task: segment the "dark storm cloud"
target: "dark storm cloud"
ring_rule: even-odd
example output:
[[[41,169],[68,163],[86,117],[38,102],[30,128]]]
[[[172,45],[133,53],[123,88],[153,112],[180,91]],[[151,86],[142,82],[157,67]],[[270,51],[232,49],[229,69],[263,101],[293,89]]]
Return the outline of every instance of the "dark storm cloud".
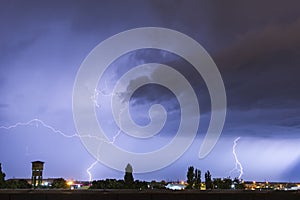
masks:
[[[208,111],[210,107],[210,101],[208,91],[204,82],[201,76],[193,66],[185,60],[174,54],[161,50],[147,49],[136,51],[126,55],[128,56],[127,62],[128,66],[135,66],[146,63],[159,63],[164,64],[171,67],[175,69],[184,76],[188,82],[192,85],[198,98],[202,114]],[[174,99],[176,98],[172,91],[167,92],[168,88],[148,85],[147,87],[140,87],[139,92],[135,92],[131,99],[135,102],[131,105],[144,104],[152,104],[162,102],[168,102],[168,100],[170,105],[177,101]],[[128,101],[130,97],[127,95],[132,92],[135,87],[146,80],[151,80],[155,77],[159,76],[161,72],[159,68],[154,68],[149,71],[148,76],[142,76],[132,80],[130,82],[127,86],[127,93],[122,94],[123,101]],[[181,88],[180,83],[175,79],[171,77],[164,77],[171,85]],[[174,106],[169,106],[173,109],[179,110],[178,104],[174,104]],[[185,93],[184,88],[182,88],[182,93]],[[122,75],[123,71],[120,72],[120,75]]]
[[[37,41],[40,36],[40,34],[34,34],[32,35],[27,36],[20,38],[14,38],[16,39],[3,42],[0,48],[1,55],[0,53],[0,59],[2,63],[6,61],[13,61],[15,57],[20,56],[18,55],[24,51],[25,51]]]
[[[282,1],[278,0],[260,1],[246,1],[230,0],[225,2],[216,0],[212,1],[199,1],[195,0],[185,1],[162,1],[156,0],[158,1],[149,1],[154,13],[158,16],[158,20],[162,22],[164,27],[171,28],[184,32],[197,40],[211,53],[217,52],[232,45],[239,37],[251,30],[256,30],[271,24],[281,23],[283,24],[292,22],[299,17],[299,1],[295,0]]]
[[[226,4],[215,1],[204,3],[200,1],[150,1],[151,10],[157,17],[157,21],[160,21],[166,27],[172,28],[183,31],[196,39],[210,52],[223,76],[229,100],[229,108],[249,109],[252,108],[266,108],[291,106],[295,106],[294,102],[298,101],[299,97],[299,92],[297,92],[299,81],[297,74],[299,74],[299,67],[297,67],[299,62],[299,14],[297,8],[298,1],[268,1],[260,2],[258,7],[257,2],[226,1]],[[182,63],[177,69],[184,69],[190,81],[195,83],[199,82],[199,76],[194,76],[195,72],[190,68],[186,68]],[[177,58],[169,61],[164,63],[173,66],[180,62]],[[205,107],[209,105],[210,101],[206,100]],[[162,96],[159,92],[151,95]],[[141,59],[139,54],[135,59]],[[204,85],[200,80],[203,89]],[[160,56],[162,61],[165,59]],[[139,98],[138,94],[134,97]]]
[[[0,35],[1,39],[0,44],[0,61],[3,65],[5,61],[14,61],[22,52],[26,51],[40,39],[42,39],[51,32],[51,25],[61,21],[65,20],[69,13],[66,9],[67,5],[65,0],[56,5],[55,2],[31,0],[27,1],[7,1],[5,0],[0,2],[0,18],[5,20],[0,20],[0,24],[1,30]]]
[[[289,107],[293,107],[298,108],[300,96],[299,89],[300,81],[299,76],[300,70],[299,66],[300,60],[300,17],[297,21],[286,25],[268,26],[258,31],[253,31],[246,34],[239,40],[229,48],[215,58],[218,65],[223,73],[230,99],[229,106],[248,109],[251,108],[268,108],[276,107],[280,108]]]
[[[300,96],[299,89],[300,81],[299,77],[300,71],[299,65],[300,61],[300,16],[296,8],[299,3],[295,1],[282,2],[278,1],[264,1],[259,4],[251,2],[230,1],[224,4],[212,2],[202,6],[199,1],[192,2],[188,5],[181,2],[176,6],[169,1],[158,2],[154,1],[150,4],[165,26],[183,31],[198,40],[208,51],[216,62],[224,81],[227,94],[229,112],[239,111],[240,120],[235,116],[229,115],[227,122],[234,126],[242,127],[248,124],[248,128],[253,132],[263,126],[268,125],[293,128],[292,132],[299,128],[299,118]],[[180,70],[184,69],[186,77],[191,81],[196,88],[201,105],[201,111],[210,111],[210,101],[205,85],[199,76],[195,76],[195,72],[180,60],[173,58],[163,63]],[[144,93],[140,92],[134,96],[136,103],[145,104],[163,96],[163,91],[158,90],[152,93],[148,100],[146,89]],[[142,56],[138,54],[135,59],[140,60]],[[200,17],[204,12],[207,19]],[[251,115],[251,121],[247,117],[242,115]],[[165,95],[166,100],[173,97]],[[161,60],[166,59],[160,54]],[[268,137],[273,132],[269,130]],[[197,9],[201,12],[192,12]],[[253,110],[255,112],[244,112]],[[206,12],[209,10],[214,12]]]
[[[74,13],[72,11],[73,5],[77,5],[71,3],[72,1],[40,1],[36,0],[20,1],[7,1],[5,0],[0,2],[0,17],[7,20],[1,20],[0,23],[5,29],[2,30],[1,33],[8,37],[18,35],[22,36],[30,31],[35,31],[44,26],[48,26],[52,23],[69,19]]]
[[[274,135],[285,134],[285,138],[294,138],[299,131],[300,120],[299,73],[299,18],[299,0],[279,1],[275,0],[265,1],[246,1],[230,0],[226,1],[170,0],[132,0],[92,1],[78,0],[74,1],[2,0],[0,4],[0,85],[1,92],[0,121],[4,124],[11,124],[37,117],[41,117],[56,128],[68,131],[75,129],[72,122],[71,99],[72,87],[76,72],[81,62],[92,48],[105,39],[119,32],[133,28],[149,26],[165,27],[180,31],[194,38],[205,48],[215,61],[224,80],[228,101],[228,114],[223,135],[230,140],[227,150],[231,151],[231,136],[254,136],[257,141],[263,137],[270,138]],[[202,113],[210,110],[210,101],[206,86],[202,79],[189,64],[175,57],[167,56],[162,52],[148,54],[143,52],[132,56],[119,70],[123,72],[131,62],[138,64],[154,61],[169,65],[183,73],[193,86],[198,96]],[[146,87],[133,94],[133,103],[146,105],[163,102],[172,110],[179,109],[171,93],[166,93],[165,88]],[[3,154],[7,163],[15,163],[12,158],[19,160],[19,164],[29,163],[34,157],[19,158],[14,148],[29,142],[30,148],[43,144],[34,142],[35,137],[27,127],[22,127],[13,131],[19,132],[24,139],[20,140],[17,133],[15,142],[9,142],[1,137],[3,152],[11,151],[15,153],[15,157]],[[79,140],[77,145],[71,141],[47,154],[47,171],[56,176],[55,166],[49,167],[57,162],[57,150],[70,149],[71,153],[66,153],[64,158],[75,154],[82,158],[87,158]],[[58,169],[62,175],[86,180],[85,170],[93,160],[80,162],[74,161],[72,171],[68,168]],[[8,178],[20,174],[21,178],[28,175],[13,168],[13,164],[9,164],[11,169],[7,170]],[[223,145],[213,158],[212,166],[217,166],[214,161],[225,158]],[[244,161],[254,162],[248,155],[250,144],[238,146],[245,149]],[[51,135],[47,138],[48,144],[55,144],[62,139]],[[173,180],[175,174],[181,173],[174,164],[174,170],[167,170]],[[262,163],[252,172],[246,171],[249,177],[261,170]],[[44,138],[45,129],[37,129],[39,137]],[[197,161],[194,155],[187,153],[185,158]],[[260,146],[259,153],[267,149],[263,141]],[[100,176],[106,178],[108,174],[103,175],[103,168],[100,164]],[[67,167],[69,160],[65,159],[61,163]],[[275,151],[270,151],[264,158],[268,158]],[[185,166],[186,159],[178,161]],[[155,173],[148,176],[158,178]],[[166,179],[166,173],[159,178]],[[18,152],[24,152],[24,148],[20,148]],[[284,163],[280,158],[278,165]],[[274,150],[281,149],[279,144]],[[228,161],[233,157],[230,153]],[[153,71],[154,75],[160,71]],[[295,169],[299,169],[298,162]],[[208,113],[205,117],[210,118]]]
[[[278,124],[279,126],[292,127],[299,130],[300,128],[300,119],[296,117],[292,118],[287,120],[286,118],[285,121],[282,122]]]
[[[254,64],[271,58],[274,59],[277,55],[283,54],[279,59],[283,59],[289,56],[289,54],[295,54],[294,56],[299,55],[300,45],[300,16],[296,21],[290,24],[278,25],[270,25],[265,27],[260,30],[250,31],[238,39],[236,43],[229,48],[226,49],[222,54],[217,57],[221,65],[232,68],[240,68],[247,67],[252,63],[255,65],[252,67],[259,67]],[[267,67],[270,68],[275,67],[271,65],[265,65],[260,67],[263,69]],[[289,61],[288,59],[283,61]]]
[[[148,26],[159,26],[156,17],[149,7],[149,2],[152,1],[128,0],[121,1],[117,0],[107,1],[106,2],[94,0],[86,2],[87,1],[76,1],[73,11],[75,13],[72,18],[71,23],[71,27],[72,31],[82,34],[98,34],[98,38],[104,39],[122,31],[134,28]]]
[[[286,25],[268,26],[260,30],[247,33],[243,36],[229,48],[214,57],[224,79],[228,98],[229,108],[250,109],[287,108],[295,108],[299,104],[300,94],[298,91],[300,82],[299,76],[300,70],[299,66],[300,58],[300,40],[298,36],[300,33],[300,20]],[[199,76],[195,76],[195,71],[188,67],[188,63],[185,63],[173,57],[164,63],[184,72],[188,80],[195,85],[199,82],[202,90],[204,85]],[[161,52],[152,55],[152,57],[160,57],[161,61],[165,59]],[[133,59],[140,60],[144,59],[141,53],[137,53]],[[151,93],[151,97],[155,96],[162,96],[158,90],[156,94]],[[210,102],[206,100],[206,108]],[[148,53],[146,57],[151,57],[151,54]],[[134,97],[139,98],[139,96]]]

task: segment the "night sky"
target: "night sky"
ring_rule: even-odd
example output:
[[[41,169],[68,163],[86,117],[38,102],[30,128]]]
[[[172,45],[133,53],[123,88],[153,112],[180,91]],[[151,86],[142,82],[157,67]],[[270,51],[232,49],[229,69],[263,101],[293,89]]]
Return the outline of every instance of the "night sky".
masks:
[[[207,170],[211,171],[212,177],[235,177],[239,175],[237,171],[229,173],[236,166],[232,148],[234,140],[239,137],[236,148],[236,153],[244,171],[243,180],[300,181],[300,22],[300,1],[278,1],[234,1],[150,0],[48,1],[0,0],[0,8],[0,162],[8,178],[22,178],[31,176],[31,161],[40,160],[45,162],[44,177],[63,177],[67,179],[89,180],[87,170],[95,161],[82,144],[78,137],[64,137],[61,133],[71,136],[77,133],[73,119],[72,104],[73,86],[79,67],[89,53],[102,41],[120,32],[139,27],[162,27],[179,31],[193,38],[203,46],[217,65],[224,82],[227,98],[227,115],[223,131],[217,144],[207,157],[199,160],[198,152],[206,132],[211,114],[209,95],[204,81],[185,60],[171,53],[152,49],[134,51],[120,57],[107,70],[97,89],[104,92],[97,98],[100,107],[96,109],[98,119],[109,133],[108,137],[113,138],[118,131],[106,106],[109,93],[120,76],[136,65],[152,62],[164,63],[180,71],[190,82],[196,92],[201,110],[200,127],[195,140],[189,149],[173,164],[163,169],[148,173],[134,174],[135,179],[150,180],[185,180],[187,168],[192,165],[202,170],[202,175]],[[139,88],[131,98],[123,95],[124,100],[130,98],[130,108],[132,117],[139,125],[147,125],[149,118],[146,112],[153,103],[162,103],[168,112],[168,119],[163,130],[149,142],[132,140],[121,133],[116,139],[116,145],[133,152],[146,152],[165,145],[175,135],[180,119],[179,105],[173,94],[166,88],[154,84]],[[114,170],[98,162],[90,170],[93,179],[123,178],[124,172]],[[55,133],[38,121],[8,129],[4,128],[20,122],[25,123],[36,118],[60,131]],[[131,81],[139,82],[139,78]],[[148,76],[141,75],[141,79]]]

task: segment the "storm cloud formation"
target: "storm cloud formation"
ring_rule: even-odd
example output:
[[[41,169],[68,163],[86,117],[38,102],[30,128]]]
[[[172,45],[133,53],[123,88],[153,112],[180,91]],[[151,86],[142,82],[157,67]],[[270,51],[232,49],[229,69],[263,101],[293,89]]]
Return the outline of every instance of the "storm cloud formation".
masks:
[[[162,1],[158,0],[90,1],[79,0],[75,1],[1,0],[0,5],[0,89],[1,93],[0,106],[0,125],[9,125],[19,121],[27,121],[33,118],[40,118],[67,132],[75,132],[72,115],[72,90],[78,68],[87,55],[98,43],[119,32],[138,27],[164,27],[179,31],[198,41],[208,52],[215,62],[222,76],[226,89],[228,105],[226,124],[219,144],[209,157],[200,164],[211,169],[216,175],[225,176],[232,163],[230,151],[222,155],[224,148],[231,149],[231,142],[237,136],[241,136],[240,144],[248,145],[237,154],[243,156],[242,163],[246,164],[245,178],[257,178],[266,171],[267,164],[252,165],[251,161],[255,158],[248,154],[247,149],[263,150],[260,142],[269,139],[270,151],[277,152],[280,146],[289,145],[295,152],[278,171],[268,173],[267,178],[282,180],[290,179],[291,174],[296,174],[299,167],[300,152],[293,148],[298,145],[300,124],[300,95],[299,91],[300,79],[300,4],[298,0],[278,1],[242,1],[234,0],[224,1],[170,0]],[[57,136],[51,137],[49,130],[26,128],[14,129],[10,135],[6,130],[0,129],[1,147],[0,159],[8,177],[19,176],[28,176],[13,167],[15,157],[21,166],[35,159],[46,159],[49,167],[48,176],[78,176],[78,179],[86,179],[85,169],[94,161],[83,149],[79,142],[62,139]],[[131,67],[149,62],[159,62],[173,67],[182,73],[191,83],[197,95],[202,113],[198,141],[206,130],[210,115],[210,101],[208,91],[202,78],[187,61],[167,52],[156,50],[140,50],[123,56],[120,60],[113,63],[107,77],[114,82]],[[175,97],[165,88],[157,86],[146,86],[138,90],[131,98],[132,113],[137,113],[135,119],[144,125],[147,121],[139,120],[138,110],[143,106],[148,107],[152,104],[162,102],[169,110],[179,114]],[[146,179],[152,177],[175,179],[184,178],[182,171],[193,161],[199,145],[195,144],[183,158],[165,170],[142,177]],[[44,142],[46,137],[48,143],[60,145],[58,149],[68,146],[69,150],[61,154],[65,157],[71,157],[65,169],[55,169],[54,161],[67,162],[56,157],[57,153],[52,151],[49,144],[46,149],[35,144]],[[95,174],[100,178],[121,175],[102,166],[97,167],[106,173]],[[78,156],[83,157],[85,163],[69,171],[77,162],[73,155],[73,147]],[[221,169],[214,166],[217,159],[223,160],[222,156],[228,158]],[[178,126],[171,124],[179,121],[171,117],[168,131]],[[268,155],[262,154],[256,159],[263,161]],[[14,150],[14,158],[6,153]],[[280,164],[280,158],[274,158],[276,164]],[[256,175],[257,169],[266,170]],[[160,72],[153,70],[148,76]],[[166,139],[172,134],[165,133]],[[285,153],[292,149],[283,149]],[[21,132],[23,139],[18,139]],[[174,173],[166,172],[173,169]],[[242,139],[249,138],[249,142]],[[34,151],[41,152],[36,155]],[[45,132],[45,138],[41,132]]]

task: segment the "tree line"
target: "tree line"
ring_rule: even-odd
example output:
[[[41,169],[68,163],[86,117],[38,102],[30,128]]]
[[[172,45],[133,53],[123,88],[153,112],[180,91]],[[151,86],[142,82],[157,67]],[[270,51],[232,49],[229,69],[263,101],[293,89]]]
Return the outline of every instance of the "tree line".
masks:
[[[26,189],[31,188],[31,185],[25,180],[5,180],[6,173],[2,172],[2,167],[0,162],[0,188],[2,189],[6,188],[4,189]]]
[[[93,181],[91,187],[90,185],[90,189],[144,189],[161,189],[165,188],[165,182],[159,182],[153,181],[149,183],[149,182],[144,181],[134,180],[132,166],[129,164],[126,165],[124,179],[122,180],[110,179]]]
[[[221,179],[222,178],[214,178],[213,180],[209,170],[206,171],[204,176],[205,178],[204,182],[201,181],[201,170],[190,166],[187,171],[187,184],[186,189],[201,189],[201,187],[204,183],[206,189],[244,189],[245,187],[244,183],[237,178],[233,179],[233,180],[229,177]],[[165,182],[159,182],[153,181],[149,183],[145,181],[134,180],[132,172],[132,167],[129,163],[125,169],[125,174],[123,180],[110,179],[93,181],[89,189],[161,189],[165,188]],[[32,187],[27,181],[23,179],[17,180],[9,179],[11,180],[5,180],[5,174],[2,170],[1,163],[0,164],[0,189],[6,188],[9,189],[27,189]],[[62,188],[66,189],[69,188],[65,179],[61,178],[54,180],[51,186],[42,186],[42,188]]]
[[[23,179],[14,180],[14,179],[5,180],[6,174],[2,171],[2,167],[0,162],[0,189],[28,189],[32,188],[32,185],[27,182],[27,180]],[[59,179],[54,179],[52,184],[50,185],[52,186],[41,186],[41,188],[63,188],[67,189],[69,187],[67,184],[66,180],[62,178],[57,178]]]
[[[229,177],[221,179],[222,178],[216,178],[212,179],[211,174],[209,170],[208,169],[205,173],[205,179],[204,181],[206,190],[207,189],[245,189],[245,186],[243,182],[241,182],[238,178],[234,178],[233,180]],[[200,170],[196,168],[196,170],[193,166],[189,166],[191,167],[188,167],[187,176],[187,189],[201,189],[201,172]]]

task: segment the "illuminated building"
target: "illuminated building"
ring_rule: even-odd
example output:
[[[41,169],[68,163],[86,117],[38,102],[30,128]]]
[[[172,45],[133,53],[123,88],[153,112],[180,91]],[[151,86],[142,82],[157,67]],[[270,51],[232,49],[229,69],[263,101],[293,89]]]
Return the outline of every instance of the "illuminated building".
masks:
[[[177,190],[184,190],[186,186],[185,184],[179,183],[169,183],[166,187],[166,189]]]

